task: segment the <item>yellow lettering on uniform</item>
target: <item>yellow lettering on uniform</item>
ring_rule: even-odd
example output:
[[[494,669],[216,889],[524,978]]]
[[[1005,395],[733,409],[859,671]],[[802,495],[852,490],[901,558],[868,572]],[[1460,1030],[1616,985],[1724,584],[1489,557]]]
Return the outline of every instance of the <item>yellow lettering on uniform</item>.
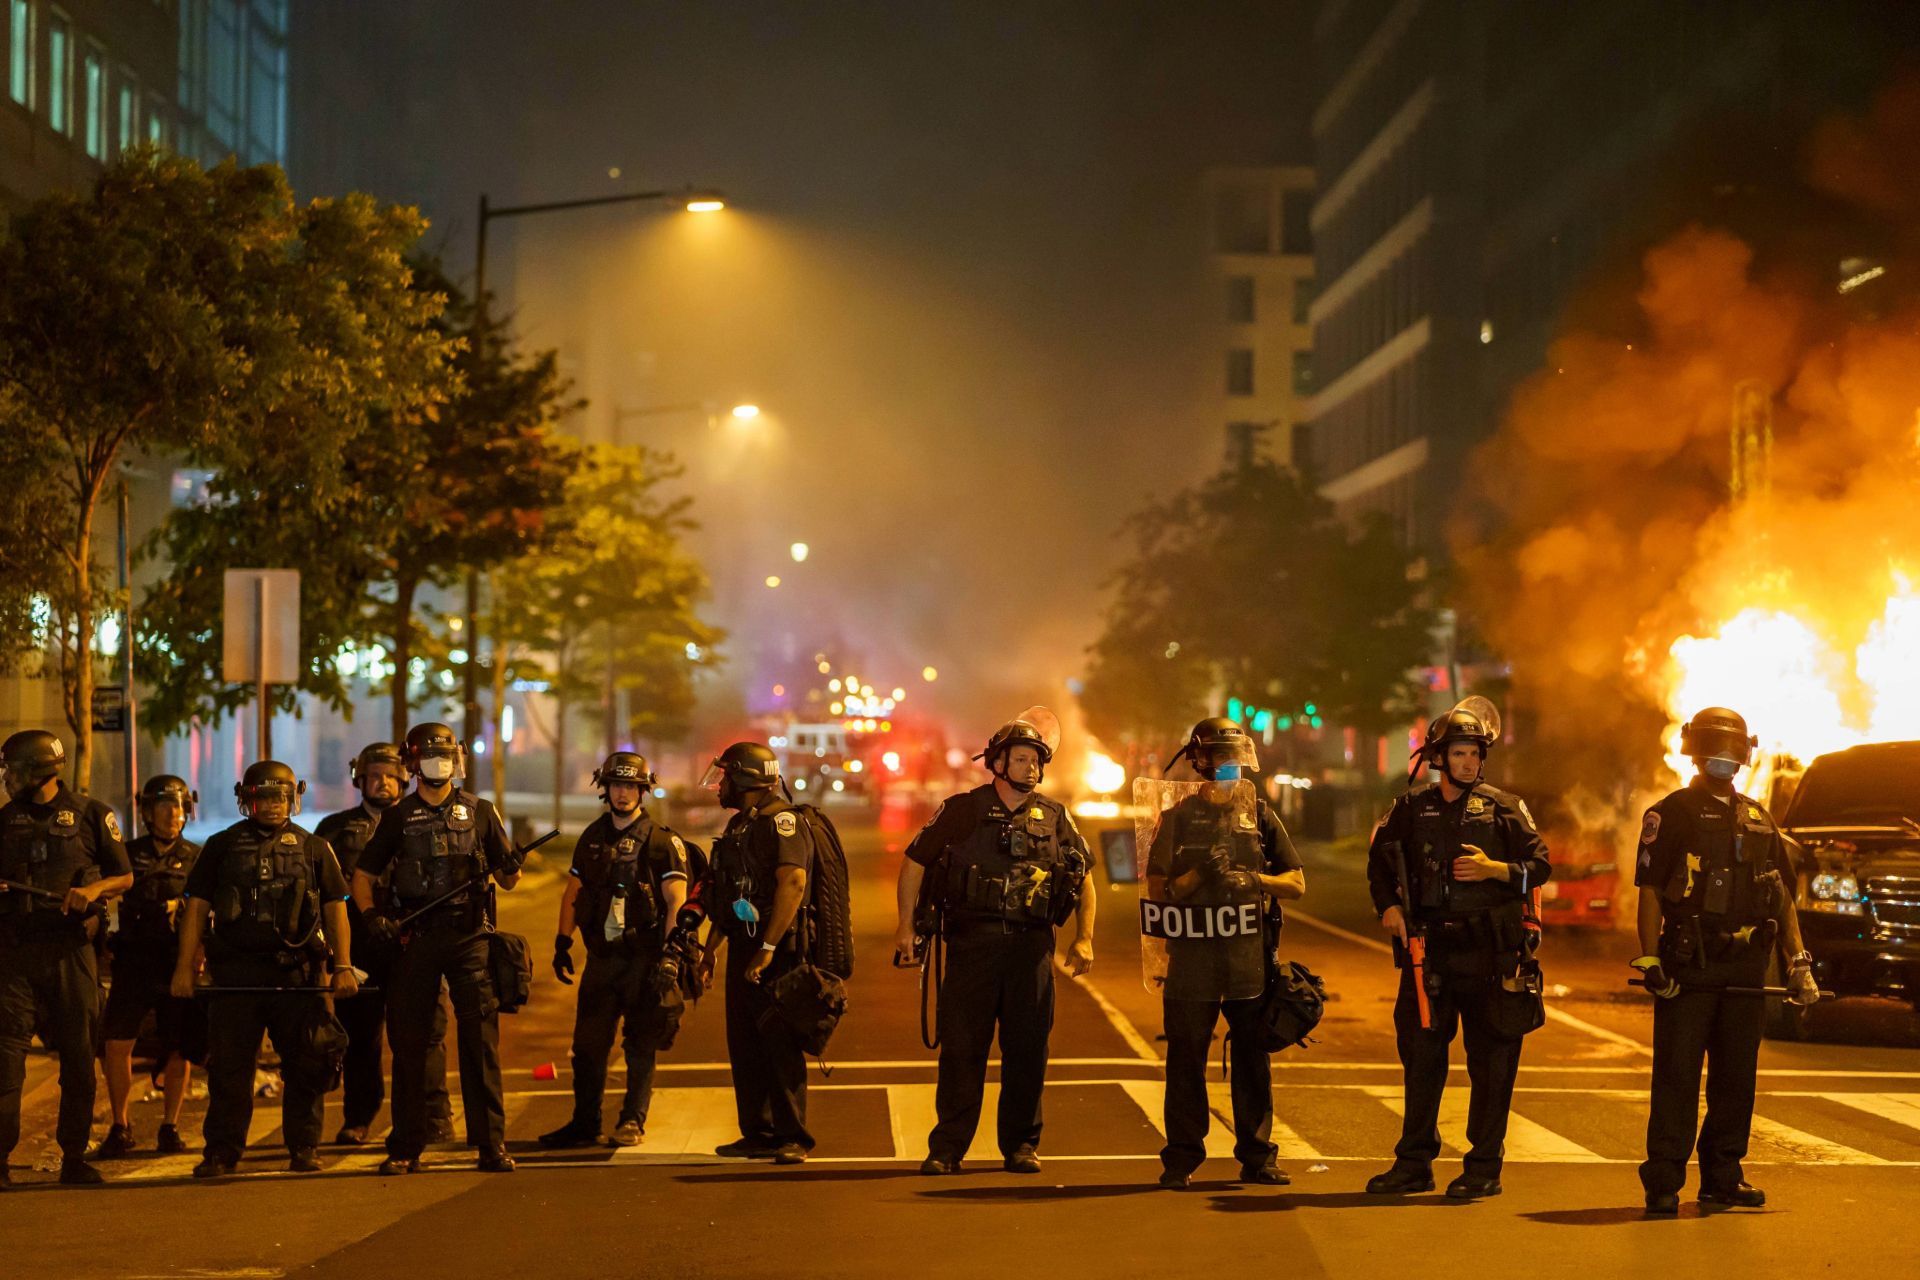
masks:
[[[1689,853],[1686,857],[1687,878],[1685,892],[1687,896],[1691,896],[1694,886],[1695,874],[1703,869],[1702,859],[1698,855]]]

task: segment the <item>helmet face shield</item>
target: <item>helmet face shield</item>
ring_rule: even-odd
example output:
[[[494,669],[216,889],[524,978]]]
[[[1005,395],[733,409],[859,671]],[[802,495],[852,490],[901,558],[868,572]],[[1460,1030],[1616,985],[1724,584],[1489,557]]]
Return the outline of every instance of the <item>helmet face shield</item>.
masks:
[[[1220,778],[1223,770],[1232,770],[1236,777],[1259,770],[1259,764],[1256,747],[1250,737],[1198,745],[1193,752],[1194,768],[1203,776],[1216,779]]]
[[[700,785],[703,789],[713,792],[718,792],[727,772],[717,759],[710,763],[701,780]]]

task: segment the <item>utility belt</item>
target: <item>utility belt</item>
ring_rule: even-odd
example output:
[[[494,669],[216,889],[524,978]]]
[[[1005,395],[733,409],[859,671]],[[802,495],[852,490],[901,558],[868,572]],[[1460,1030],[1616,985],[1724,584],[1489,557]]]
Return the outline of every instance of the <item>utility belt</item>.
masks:
[[[490,887],[485,880],[475,880],[466,893],[433,907],[407,926],[407,932],[417,935],[452,931],[466,933],[478,932],[486,926],[489,918],[488,903]],[[431,903],[433,898],[410,901],[402,898],[398,904],[402,917]]]
[[[1437,951],[1471,951],[1495,953],[1527,953],[1530,949],[1532,935],[1526,927],[1524,903],[1517,900],[1484,910],[1444,915],[1416,915],[1416,924],[1424,931],[1429,949]]]
[[[1777,938],[1778,922],[1771,918],[1752,923],[1737,923],[1725,917],[1689,915],[1663,921],[1658,952],[1663,966],[1678,969],[1689,966],[1699,968],[1769,955]]]
[[[947,877],[947,903],[956,912],[1015,925],[1050,927],[1054,921],[1054,900],[1060,888],[1057,882],[1058,863],[1046,864],[1029,861],[1011,863],[1001,875],[978,863],[953,862]]]
[[[317,939],[301,947],[286,946],[270,949],[255,949],[222,941],[216,936],[210,936],[207,943],[209,965],[216,969],[229,966],[243,966],[257,970],[263,967],[277,968],[290,978],[301,971],[319,967],[327,954],[326,947]]]

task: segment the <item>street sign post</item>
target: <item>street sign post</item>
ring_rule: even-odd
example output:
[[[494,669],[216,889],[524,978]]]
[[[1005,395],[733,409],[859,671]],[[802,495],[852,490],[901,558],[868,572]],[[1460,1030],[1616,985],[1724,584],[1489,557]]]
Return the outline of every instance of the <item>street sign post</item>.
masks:
[[[298,570],[270,569],[228,569],[224,576],[223,617],[223,678],[230,683],[254,683],[258,690],[258,759],[271,758],[270,685],[298,682],[300,578]]]

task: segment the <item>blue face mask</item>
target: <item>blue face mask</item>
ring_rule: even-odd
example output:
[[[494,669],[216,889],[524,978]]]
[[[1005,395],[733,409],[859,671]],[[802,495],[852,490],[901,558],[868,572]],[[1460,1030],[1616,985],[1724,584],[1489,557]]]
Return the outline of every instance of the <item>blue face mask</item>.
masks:
[[[1710,777],[1717,780],[1726,781],[1733,779],[1739,772],[1742,766],[1739,762],[1727,759],[1711,758],[1702,762],[1702,769]]]
[[[750,901],[744,898],[739,898],[732,905],[733,915],[739,920],[746,923],[757,923],[760,918],[758,911]]]
[[[1217,765],[1214,770],[1212,780],[1219,783],[1233,783],[1241,780],[1243,773],[1241,764],[1236,762]]]

